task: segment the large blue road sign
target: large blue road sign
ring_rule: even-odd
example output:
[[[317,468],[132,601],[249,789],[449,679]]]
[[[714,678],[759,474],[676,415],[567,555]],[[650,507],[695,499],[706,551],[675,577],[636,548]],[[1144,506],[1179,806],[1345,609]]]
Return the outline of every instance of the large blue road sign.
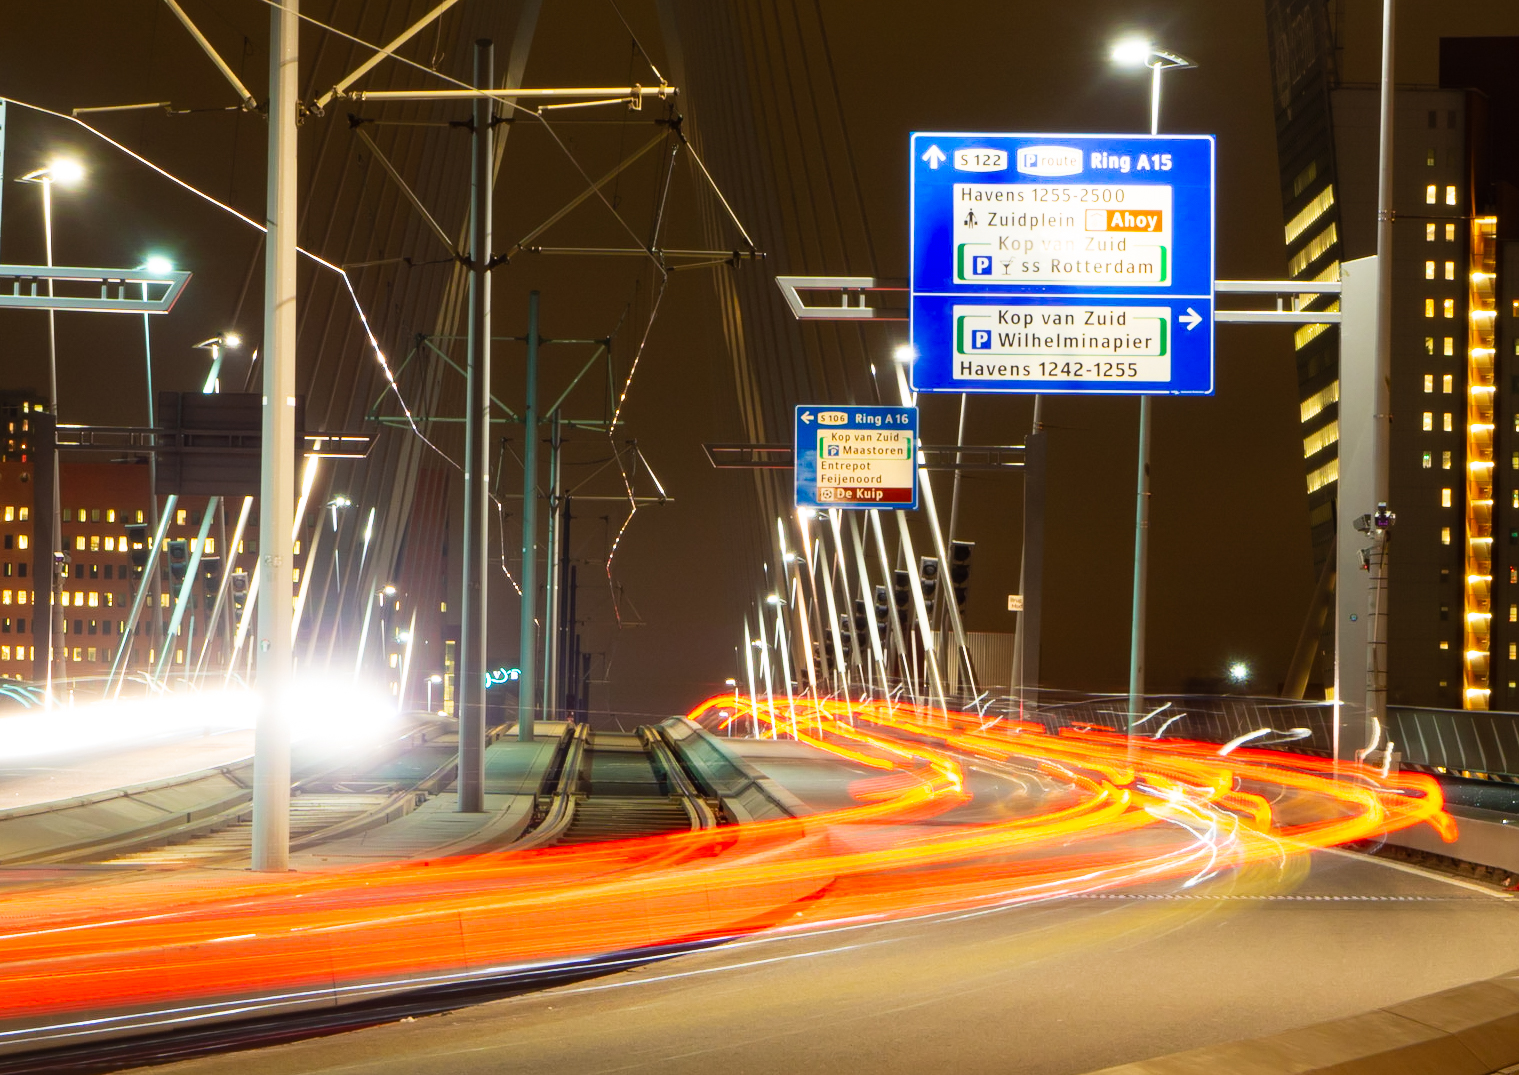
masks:
[[[913,509],[917,508],[918,412],[914,407],[823,405],[805,405],[796,407],[794,460],[795,498],[797,508],[882,508]]]
[[[1214,137],[1170,136],[920,133],[911,136],[911,339],[916,355],[911,378],[916,391],[1175,394],[1209,394],[1213,391]]]

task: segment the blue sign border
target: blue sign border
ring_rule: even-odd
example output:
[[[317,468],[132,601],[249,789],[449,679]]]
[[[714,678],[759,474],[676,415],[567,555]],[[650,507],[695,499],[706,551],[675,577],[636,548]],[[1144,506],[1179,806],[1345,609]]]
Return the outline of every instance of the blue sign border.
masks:
[[[955,132],[914,132],[910,138],[910,309],[914,390],[929,392],[1090,394],[1210,394],[1214,391],[1213,288],[1215,273],[1216,218],[1215,207],[1216,141],[1213,135],[1170,135]],[[1119,285],[973,284],[954,281],[952,272],[954,207],[948,190],[956,183],[1016,178],[1016,184],[1078,185],[1093,176],[1092,153],[1100,151],[1131,160],[1130,171],[1107,167],[1096,173],[1103,185],[1146,183],[1163,176],[1173,190],[1173,279],[1167,284],[1124,283]],[[1056,304],[1071,299],[1112,306],[1167,306],[1196,326],[1188,331],[1174,320],[1171,374],[1169,381],[1059,380],[973,381],[954,378],[952,309],[955,305],[1036,306]],[[1014,166],[1019,148],[1053,145],[1081,151],[1083,168],[1080,174],[1039,176],[1017,172]],[[957,170],[953,165],[956,151],[979,148],[1006,151],[1007,167],[993,171]],[[1171,153],[1172,169],[1138,172],[1131,164],[1142,154]],[[945,155],[937,169],[922,158],[930,145],[937,145]],[[1191,310],[1207,325],[1191,321]]]
[[[837,508],[842,510],[879,509],[916,510],[919,505],[918,471],[921,460],[921,443],[918,435],[919,413],[917,407],[833,404],[796,405],[794,419],[793,470],[796,508],[810,510],[825,510]],[[859,502],[819,502],[817,495],[817,463],[816,434],[819,427],[815,422],[803,422],[804,413],[847,411],[851,419],[847,424],[831,427],[842,430],[873,430],[890,428],[909,432],[913,439],[912,498],[910,502],[879,503]],[[862,418],[882,418],[879,422],[859,420]],[[905,417],[906,421],[885,421]]]

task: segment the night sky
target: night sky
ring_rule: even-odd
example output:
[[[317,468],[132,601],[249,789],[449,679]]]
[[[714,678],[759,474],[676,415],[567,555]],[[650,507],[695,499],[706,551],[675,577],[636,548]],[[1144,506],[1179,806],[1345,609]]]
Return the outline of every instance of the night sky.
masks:
[[[775,39],[747,41],[749,107],[760,111],[778,86],[837,86],[837,104],[858,175],[868,242],[881,276],[906,275],[907,134],[913,130],[1142,131],[1147,125],[1147,76],[1111,69],[1106,52],[1114,38],[1137,31],[1200,65],[1166,76],[1161,130],[1218,135],[1218,276],[1270,280],[1285,275],[1267,47],[1261,0],[994,2],[733,1],[731,26],[774,29]],[[614,502],[585,502],[575,523],[587,649],[597,654],[595,708],[624,714],[680,711],[733,674],[741,617],[755,597],[766,536],[757,534],[750,476],[710,469],[701,442],[744,440],[711,272],[674,273],[640,357],[617,446],[633,438],[674,502],[639,511],[616,556],[625,627],[615,628],[604,555],[625,512]],[[1287,328],[1220,326],[1216,396],[1157,401],[1153,447],[1150,689],[1165,692],[1245,659],[1257,670],[1254,688],[1275,692],[1298,634],[1313,587],[1291,336]],[[165,6],[152,0],[9,5],[0,46],[0,94],[54,109],[167,100],[193,115],[135,112],[95,118],[101,130],[253,218],[262,217],[265,121],[233,110],[234,97]],[[152,326],[158,387],[198,390],[205,357],[189,345],[230,327],[258,345],[262,273],[257,234],[65,122],[11,110],[5,162],[8,180],[68,149],[91,170],[83,188],[57,194],[54,255],[58,263],[126,267],[160,251],[196,274],[180,306]],[[1127,678],[1137,403],[1132,399],[1052,399],[1044,680],[1085,691],[1123,689]],[[357,287],[393,361],[404,359],[414,332],[431,331],[444,251],[414,220],[394,231],[395,194],[349,132],[343,104],[302,128],[303,175],[321,194],[302,221],[301,243],[337,264],[411,256],[412,264],[356,271]],[[620,389],[647,321],[656,276],[636,260],[539,257],[519,256],[495,275],[496,333],[523,332],[527,290],[541,290],[547,336],[616,337],[613,366]],[[504,249],[599,175],[656,134],[655,116],[595,109],[600,122],[556,125],[563,148],[532,122],[512,126],[496,202],[496,249]],[[134,318],[60,317],[61,421],[134,424],[144,419],[141,322]],[[545,2],[523,83],[530,86],[656,82],[607,0]],[[327,428],[355,428],[372,401],[373,364],[354,329],[351,305],[304,270],[311,300],[299,361]],[[967,624],[972,631],[1011,630],[1005,595],[1017,590],[1020,478],[969,475],[959,536],[977,542]],[[1399,81],[1434,84],[1439,36],[1519,34],[1519,8],[1474,0],[1400,5]],[[266,92],[268,7],[252,0],[185,0],[184,6],[260,99]],[[504,70],[517,5],[463,0],[437,31],[423,32],[403,53],[466,79],[472,38],[492,35]],[[379,132],[449,233],[463,221],[465,136],[436,153],[393,127]],[[700,82],[684,103],[741,219],[764,216],[741,176],[722,172],[723,121],[745,114],[736,89]],[[40,313],[0,313],[0,388],[46,385],[45,321]],[[372,41],[391,36],[430,4],[308,0],[304,12]],[[41,263],[40,214],[33,189],[5,183],[0,254],[7,263]],[[1346,3],[1343,79],[1367,83],[1377,76],[1379,3]],[[972,399],[968,443],[1018,443],[1029,426],[1029,401],[983,397]],[[696,176],[679,159],[670,187],[664,245],[703,247]],[[566,471],[591,496],[621,492],[606,436],[575,434]],[[646,231],[658,199],[657,150],[607,192],[631,223]],[[541,241],[564,245],[630,246],[606,207],[590,203]],[[303,81],[323,90],[350,67],[350,45],[309,27],[303,38]],[[799,263],[796,202],[779,199],[781,248],[719,273],[771,275]],[[674,69],[654,0],[625,0],[619,7],[656,66]],[[923,400],[924,442],[952,443],[958,398]],[[498,346],[494,389],[510,407],[521,399],[521,348]],[[545,354],[545,396],[555,397],[589,353],[569,346]],[[883,369],[906,324],[867,329],[863,347]],[[515,644],[516,599],[497,603],[492,622],[503,660]],[[567,404],[591,419],[602,416],[606,372]],[[830,272],[870,274],[870,249],[859,241]],[[231,359],[223,384],[239,388],[247,357]],[[853,185],[812,192],[853,200]],[[363,106],[364,115],[402,116],[403,110]],[[509,462],[505,482],[520,492],[520,470]],[[343,491],[348,472],[338,469],[327,492]]]

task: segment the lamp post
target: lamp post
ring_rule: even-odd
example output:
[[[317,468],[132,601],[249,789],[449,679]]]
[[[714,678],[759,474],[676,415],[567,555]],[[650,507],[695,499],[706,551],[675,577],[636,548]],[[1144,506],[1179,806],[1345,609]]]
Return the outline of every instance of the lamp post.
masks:
[[[1150,450],[1152,419],[1152,397],[1143,394],[1140,399],[1136,504],[1135,557],[1127,730],[1131,736],[1144,703],[1148,540],[1150,488]],[[1113,47],[1111,55],[1115,63],[1127,66],[1147,66],[1151,73],[1150,106],[1150,135],[1159,134],[1162,75],[1168,69],[1192,68],[1196,66],[1192,61],[1139,39],[1120,41]]]
[[[203,394],[219,393],[219,376],[224,350],[233,350],[241,347],[241,338],[236,332],[225,332],[194,345],[195,349],[203,349],[211,351],[211,365],[203,389]]]
[[[54,641],[59,635],[58,576],[66,560],[62,548],[59,467],[59,454],[55,446],[53,461],[52,519],[51,523],[53,576],[48,585],[48,631],[45,642],[48,652],[45,703],[49,709],[53,706]],[[75,185],[84,178],[84,168],[76,161],[63,157],[21,176],[17,181],[40,186],[42,198],[45,256],[45,265],[53,268],[52,217],[52,186],[56,181],[66,187]],[[55,310],[48,308],[49,372],[49,404],[56,424],[58,412],[58,395]],[[48,280],[48,295],[53,296],[53,280]]]
[[[442,683],[442,676],[439,674],[433,674],[427,678],[427,708],[430,713],[434,713],[432,702],[432,691],[434,686]]]

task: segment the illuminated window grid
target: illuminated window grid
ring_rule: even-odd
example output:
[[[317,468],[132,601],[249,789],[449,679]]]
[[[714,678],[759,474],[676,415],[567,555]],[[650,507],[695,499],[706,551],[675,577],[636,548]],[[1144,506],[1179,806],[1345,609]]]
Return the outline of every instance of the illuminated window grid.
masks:
[[[1468,305],[1466,454],[1465,569],[1463,631],[1463,707],[1483,711],[1491,706],[1491,580],[1493,531],[1494,411],[1495,382],[1494,353],[1495,311],[1493,289],[1496,254],[1496,218],[1473,218],[1468,273]],[[1447,204],[1455,204],[1455,187],[1447,187]],[[1446,300],[1447,311],[1453,306],[1453,300]]]

